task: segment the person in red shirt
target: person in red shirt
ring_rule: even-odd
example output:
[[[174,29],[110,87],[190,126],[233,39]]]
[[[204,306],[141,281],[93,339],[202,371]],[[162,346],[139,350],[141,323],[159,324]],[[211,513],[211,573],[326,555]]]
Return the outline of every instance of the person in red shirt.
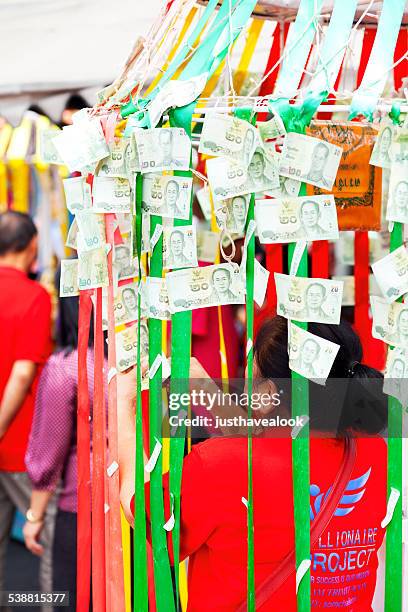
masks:
[[[369,612],[372,608],[378,562],[377,553],[385,534],[380,524],[386,513],[386,475],[387,453],[384,440],[378,435],[386,426],[386,399],[382,393],[382,378],[379,372],[361,364],[362,348],[358,337],[345,321],[339,325],[309,324],[309,331],[340,346],[325,387],[310,382],[310,510],[311,532],[325,513],[327,519],[319,530],[311,549],[311,605],[313,609],[339,608],[355,612]],[[242,500],[247,497],[248,478],[247,441],[243,436],[214,438],[196,445],[184,460],[181,495],[181,559],[189,557],[188,574],[188,612],[235,612],[246,609],[247,553],[247,509]],[[295,540],[291,430],[274,431],[269,427],[253,439],[253,478],[256,609],[262,612],[296,612]],[[291,383],[287,346],[287,321],[280,316],[264,322],[258,333],[254,346],[254,391],[281,400],[263,404],[259,409],[262,417],[289,414]],[[132,524],[134,507],[134,371],[118,377],[119,452],[122,508]],[[191,379],[200,379],[207,391],[211,384],[199,363],[193,360],[190,375]],[[170,516],[167,473],[164,478],[165,519]],[[326,504],[333,495],[337,491],[332,511],[327,515]],[[276,588],[268,591],[264,582],[272,578]],[[283,578],[283,562],[289,558],[289,570]],[[345,464],[346,449],[353,447],[353,453]],[[222,416],[222,408],[218,407],[215,415]],[[147,482],[146,499],[150,498]],[[339,476],[344,484],[339,487]]]
[[[28,275],[32,269],[37,256],[37,230],[29,215],[13,211],[8,211],[0,215],[0,331],[2,356],[0,362],[0,590],[4,590],[4,567],[8,540],[16,507],[32,522],[39,520],[29,509],[31,489],[24,461],[33,415],[36,388],[41,366],[49,355],[51,347],[50,337],[51,327],[51,302],[47,291],[36,282],[29,279]],[[52,506],[43,531],[43,542],[46,551],[41,563],[40,582],[43,591],[51,591],[51,571]]]

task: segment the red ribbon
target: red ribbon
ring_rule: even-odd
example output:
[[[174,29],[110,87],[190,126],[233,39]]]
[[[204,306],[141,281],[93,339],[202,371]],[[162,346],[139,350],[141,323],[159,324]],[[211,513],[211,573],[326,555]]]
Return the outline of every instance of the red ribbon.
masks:
[[[78,480],[77,491],[78,497],[77,532],[77,612],[89,612],[91,576],[91,506],[90,483],[91,478],[90,471],[90,405],[87,370],[87,356],[89,336],[90,319],[92,307],[91,297],[89,291],[81,291],[79,298],[78,344],[78,387],[77,410],[77,458]]]
[[[105,555],[105,513],[104,509],[105,499],[105,485],[106,463],[105,459],[106,437],[106,417],[104,397],[103,378],[104,353],[103,346],[104,341],[102,327],[102,289],[98,287],[95,291],[96,303],[94,325],[94,391],[93,414],[93,449],[92,456],[93,460],[92,479],[92,584],[93,608],[98,611],[105,612],[106,608],[106,578]]]

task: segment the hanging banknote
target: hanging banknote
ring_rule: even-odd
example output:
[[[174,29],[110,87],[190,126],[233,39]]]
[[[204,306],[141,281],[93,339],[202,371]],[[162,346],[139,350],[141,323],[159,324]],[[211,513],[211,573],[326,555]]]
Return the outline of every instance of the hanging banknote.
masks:
[[[123,235],[123,243],[119,244],[115,244],[113,256],[113,270],[118,280],[124,280],[138,277],[139,273],[138,258],[133,256],[132,234]],[[142,268],[142,274],[145,272]]]
[[[203,188],[197,190],[196,194],[197,200],[203,213],[204,217],[207,221],[211,220],[212,209],[210,197],[210,193],[207,183]]]
[[[191,141],[183,128],[151,128],[135,132],[135,136],[142,173],[147,173],[158,172],[168,170],[188,170],[190,166],[191,146]]]
[[[93,208],[95,212],[107,213],[118,212],[131,212],[131,192],[129,180],[121,178],[112,178],[96,176],[93,182],[92,194],[94,203]]]
[[[65,246],[75,250],[77,250],[78,230],[78,225],[76,219],[74,218],[69,229],[66,240],[65,245]]]
[[[257,147],[260,143],[258,133],[255,127],[243,120],[233,116],[212,113],[206,115],[203,126],[198,151],[206,155],[226,158],[237,162],[247,168]]]
[[[405,121],[405,125],[401,127],[396,127],[393,136],[393,140],[391,146],[391,150],[390,154],[392,162],[393,163],[403,164],[408,165],[408,125]]]
[[[97,170],[97,176],[102,177],[107,177],[128,178],[127,155],[131,154],[126,152],[131,149],[131,138],[122,138],[109,144],[109,156],[99,162]]]
[[[385,257],[381,259],[372,265],[372,269],[376,278],[378,284],[386,301],[390,303],[398,299],[399,297],[408,292],[408,253],[403,245]]]
[[[77,237],[77,249],[79,253],[95,249],[102,248],[106,242],[105,215],[93,212],[93,209],[82,210],[78,210],[75,217],[78,227],[79,233]]]
[[[279,174],[291,178],[325,189],[331,190],[336,177],[342,154],[342,148],[338,146],[313,137],[291,132],[286,135],[281,155],[279,159]]]
[[[66,204],[69,211],[74,214],[78,210],[83,210],[92,206],[91,193],[91,187],[86,181],[84,177],[73,177],[71,178],[63,179],[63,185],[65,194]]]
[[[338,230],[336,206],[332,195],[308,196],[294,198],[257,200],[255,207],[255,218],[260,242],[264,244],[293,242],[303,240],[309,241],[320,240],[337,239],[339,235]]]
[[[277,314],[289,319],[293,319],[303,322],[317,322],[333,324],[339,324],[341,314],[343,282],[317,278],[304,278],[275,273],[275,278],[277,298]]]
[[[354,276],[350,275],[340,275],[331,277],[333,281],[339,281],[343,282],[343,286],[342,305],[344,307],[351,306],[355,306],[355,280]],[[370,295],[381,296],[382,294],[378,286],[378,284],[373,274],[369,274],[369,291]]]
[[[104,287],[108,286],[108,277],[107,258],[105,248],[100,248],[91,251],[81,252],[79,256],[78,277],[78,285],[80,290]]]
[[[192,184],[192,178],[188,177],[181,177],[150,174],[145,174],[143,182],[143,188],[142,205],[144,210],[152,214],[168,218],[173,218],[185,220],[189,220]]]
[[[138,320],[138,294],[140,294],[141,318],[146,317],[148,313],[147,298],[147,289],[145,283],[134,282],[120,285],[114,298],[113,313],[114,311],[114,324],[117,326]],[[108,311],[107,313],[108,303],[107,296],[103,299],[102,325],[104,330],[108,330]]]
[[[215,158],[207,160],[207,173],[210,186],[215,201],[225,200],[235,196],[253,193],[258,193],[279,188],[279,177],[277,164],[272,156],[266,154],[263,150],[258,148],[254,153],[247,170],[244,166],[223,158]]]
[[[80,121],[76,124],[64,127],[62,131],[55,136],[52,141],[65,164],[71,172],[80,170],[87,166],[95,163],[104,158],[109,154],[109,150],[105,140],[99,119],[95,118]]]
[[[171,315],[169,307],[169,300],[166,281],[165,278],[148,277],[147,280],[148,309],[150,318],[165,320],[171,320]]]
[[[135,324],[115,333],[116,347],[116,363],[117,370],[121,372],[136,365],[137,361],[138,335],[138,324]],[[148,359],[149,345],[149,339],[147,323],[145,320],[141,320],[140,325],[140,351],[141,359]],[[146,388],[146,381],[148,384],[148,378],[146,377],[144,383],[142,382],[142,388]]]
[[[287,177],[279,176],[279,188],[265,192],[265,195],[270,196],[275,198],[296,197],[299,195],[301,185],[301,181],[298,181]]]
[[[389,303],[381,297],[374,296],[370,296],[370,300],[373,320],[372,329],[373,338],[377,338],[391,345],[408,349],[408,305],[403,303],[397,302]]]
[[[391,146],[395,129],[391,123],[383,123],[380,127],[372,152],[369,164],[376,166],[389,169],[392,163],[390,155]]]
[[[404,163],[393,163],[391,168],[388,200],[386,214],[386,219],[392,221],[398,221],[402,223],[408,223],[408,160]]]
[[[196,237],[197,243],[197,257],[198,261],[203,262],[210,263],[214,263],[216,259],[219,252],[219,233],[208,230],[197,229],[197,233]]]
[[[257,126],[262,141],[266,142],[269,140],[275,140],[286,134],[286,130],[283,122],[278,113],[272,113],[273,115],[271,119],[267,121],[263,122],[259,122]]]
[[[332,342],[315,335],[301,328],[288,321],[289,331],[288,337],[289,351],[289,363],[290,369],[310,380],[318,384],[324,385],[329,375],[340,346]]]
[[[62,165],[63,163],[62,158],[58,152],[53,141],[54,137],[61,131],[54,128],[50,129],[42,130],[40,131],[39,148],[39,157],[43,163],[48,164],[55,164]]]
[[[216,208],[215,213],[218,225],[221,229],[225,228],[231,233],[236,233],[240,234],[244,231],[245,227],[248,209],[249,206],[250,194],[235,196],[227,200],[219,201]]]
[[[406,408],[408,404],[408,349],[397,348],[388,351],[384,379],[383,390],[385,394],[395,397],[401,404],[403,408]]]
[[[181,226],[175,227],[165,228],[163,234],[163,267],[173,269],[188,267],[194,267],[198,266],[197,257],[196,232],[194,226]]]
[[[220,264],[216,265],[197,268],[190,268],[167,273],[166,278],[170,309],[172,313],[185,311],[193,309],[226,304],[241,304],[245,302],[245,289],[242,283],[238,265],[232,264]]]
[[[60,292],[60,297],[68,297],[75,296],[79,295],[78,280],[78,259],[69,259],[67,260],[61,260]]]

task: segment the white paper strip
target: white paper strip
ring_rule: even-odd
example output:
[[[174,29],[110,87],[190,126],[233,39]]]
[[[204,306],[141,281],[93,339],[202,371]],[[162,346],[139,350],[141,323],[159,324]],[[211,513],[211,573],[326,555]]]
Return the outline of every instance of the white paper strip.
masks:
[[[163,227],[161,224],[157,224],[153,234],[150,240],[150,245],[152,252],[154,248],[159,239],[163,232]]]
[[[290,269],[290,275],[292,276],[296,276],[301,259],[304,252],[307,246],[307,242],[305,241],[301,241],[297,242],[294,250]]]
[[[151,473],[155,467],[156,464],[161,452],[162,446],[162,445],[159,440],[155,438],[156,442],[155,446],[151,455],[148,461],[145,466],[145,470],[147,473]]]
[[[309,569],[311,565],[311,560],[309,559],[304,559],[300,564],[296,572],[296,593],[298,593],[298,591],[300,583],[305,575]]]
[[[309,416],[307,415],[302,415],[301,414],[300,419],[302,419],[302,424],[296,425],[292,428],[291,435],[292,439],[295,439],[303,428],[309,421]]]
[[[391,490],[387,505],[387,509],[386,514],[384,518],[381,523],[381,528],[386,528],[391,521],[393,516],[394,511],[400,496],[400,491],[393,487],[391,487]]]
[[[118,470],[119,466],[117,462],[115,461],[113,461],[109,467],[108,465],[107,471],[107,475],[110,477]]]
[[[107,379],[108,383],[109,384],[113,377],[117,375],[117,371],[116,368],[113,367],[109,369],[108,375]]]

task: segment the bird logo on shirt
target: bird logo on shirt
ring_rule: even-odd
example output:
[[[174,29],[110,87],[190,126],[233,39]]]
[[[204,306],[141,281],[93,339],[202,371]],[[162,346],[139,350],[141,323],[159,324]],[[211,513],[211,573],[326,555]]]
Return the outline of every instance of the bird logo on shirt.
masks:
[[[354,510],[355,506],[363,497],[366,489],[365,488],[371,473],[371,466],[364,474],[357,478],[350,480],[340,501],[334,513],[334,516],[345,516],[349,514]],[[331,486],[326,493],[322,493],[319,486],[315,484],[311,484],[310,489],[310,496],[315,499],[310,506],[310,520],[313,521],[320,511],[324,502],[330,493]]]

